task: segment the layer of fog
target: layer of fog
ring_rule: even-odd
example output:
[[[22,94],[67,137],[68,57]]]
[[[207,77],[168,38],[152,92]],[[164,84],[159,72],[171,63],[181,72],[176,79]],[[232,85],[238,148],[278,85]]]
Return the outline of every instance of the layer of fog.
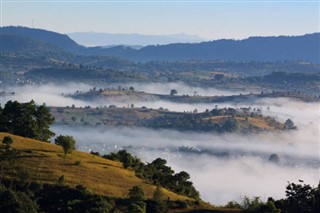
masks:
[[[72,97],[66,97],[63,95],[71,92],[75,92],[77,90],[88,91],[92,86],[86,84],[76,83],[69,83],[61,85],[54,84],[42,85],[38,86],[32,85],[23,86],[19,87],[7,88],[5,89],[10,92],[14,92],[14,95],[0,97],[0,102],[2,106],[9,100],[16,100],[20,102],[28,102],[33,100],[39,105],[44,103],[48,106],[63,106],[61,107],[70,106],[73,104],[80,106],[85,106],[89,104],[90,106],[90,103],[83,101],[71,98]]]
[[[320,178],[319,171],[320,167],[319,152],[319,103],[306,103],[284,99],[263,99],[253,104],[264,109],[263,113],[276,116],[278,120],[284,121],[288,118],[292,119],[298,127],[297,131],[266,133],[251,135],[245,135],[235,134],[221,135],[198,133],[191,133],[163,130],[116,128],[99,129],[95,128],[79,128],[53,127],[58,134],[69,134],[74,135],[79,149],[86,151],[97,151],[103,154],[125,148],[146,162],[150,162],[158,157],[167,159],[169,165],[176,171],[188,171],[196,187],[200,192],[203,199],[214,204],[222,205],[231,200],[240,201],[242,196],[259,196],[264,200],[271,196],[277,199],[285,197],[285,187],[288,181],[296,182],[300,179],[316,187]],[[269,156],[274,153],[279,156],[280,163],[273,163],[269,161]],[[192,148],[200,152],[181,152],[181,147]],[[201,152],[201,150],[209,150],[209,152]],[[223,153],[229,153],[224,157]]]
[[[111,129],[83,128],[69,128],[56,126],[52,129],[59,134],[69,134],[74,136],[77,142],[78,149],[89,152],[94,151],[104,154],[122,149],[126,149],[146,162],[150,162],[158,157],[167,159],[169,165],[176,171],[186,171],[191,175],[191,179],[200,192],[203,199],[214,204],[224,204],[231,200],[240,200],[241,196],[261,196],[264,200],[271,196],[277,199],[285,196],[284,192],[287,181],[295,182],[299,179],[303,179],[307,183],[315,185],[319,182],[319,154],[318,137],[310,137],[309,133],[297,131],[289,133],[265,134],[245,136],[241,135],[229,135],[219,136],[211,134],[185,133],[173,131],[142,129],[133,129],[123,128]],[[208,149],[218,153],[225,152],[230,153],[227,157],[216,155],[191,153],[178,150],[181,146],[199,149]],[[280,163],[273,163],[267,159],[274,153],[279,156]],[[309,138],[302,141],[301,138]]]
[[[215,104],[191,104],[175,103],[163,101],[155,100],[157,101],[138,101],[132,100],[124,101],[114,100],[113,98],[105,99],[89,100],[85,100],[77,99],[66,95],[75,93],[77,90],[82,91],[88,91],[94,87],[86,84],[77,84],[73,83],[75,84],[59,85],[26,86],[20,87],[9,88],[8,91],[16,93],[13,95],[0,97],[0,102],[2,106],[9,100],[16,100],[20,102],[28,102],[33,99],[39,105],[44,103],[48,106],[52,106],[63,107],[74,105],[77,107],[82,107],[89,106],[94,108],[97,107],[114,105],[118,107],[127,107],[134,103],[134,106],[139,108],[144,107],[156,109],[163,107],[164,109],[168,109],[172,111],[192,111],[197,108],[199,112],[214,108]]]
[[[91,85],[79,83],[58,84],[51,84],[36,86],[30,86],[32,85],[9,88],[5,89],[10,92],[14,92],[15,94],[11,96],[0,97],[0,102],[2,106],[9,100],[16,100],[22,102],[28,102],[33,99],[39,105],[44,103],[48,106],[55,106],[64,107],[74,105],[77,107],[83,107],[88,106],[93,107],[97,107],[114,105],[118,107],[126,107],[132,104],[137,108],[144,107],[156,109],[161,108],[167,109],[171,111],[191,112],[196,108],[200,113],[208,109],[213,109],[216,104],[206,104],[198,103],[192,104],[176,103],[158,100],[150,100],[142,101],[129,99],[124,101],[118,100],[115,98],[106,98],[94,100],[83,100],[74,98],[68,95],[73,94],[77,91],[87,92],[94,87]],[[128,83],[126,84],[113,84],[102,87],[96,87],[99,88],[110,88],[117,89],[119,85],[123,88],[128,88],[132,86],[138,91],[161,94],[168,94],[171,89],[176,89],[179,93],[177,94],[194,95],[195,90],[197,95],[228,95],[239,94],[239,92],[235,93],[228,91],[224,91],[211,88],[189,87],[188,85],[181,83],[167,83],[163,84],[157,83]],[[230,106],[230,104],[225,104],[222,106]]]
[[[301,178],[312,185],[316,185],[319,180],[319,103],[305,103],[283,98],[275,99],[261,99],[248,103],[198,104],[181,104],[160,101],[148,102],[134,102],[135,107],[157,108],[161,107],[176,111],[193,111],[196,107],[199,112],[216,107],[249,107],[262,109],[263,114],[274,116],[278,120],[282,122],[289,118],[298,126],[298,130],[284,133],[267,133],[256,135],[218,135],[199,133],[183,133],[175,131],[156,131],[147,129],[109,128],[102,129],[92,128],[73,128],[54,126],[53,130],[58,134],[73,135],[77,142],[78,149],[86,151],[97,151],[103,154],[125,148],[145,161],[150,162],[158,157],[166,158],[170,166],[177,171],[183,170],[189,172],[196,187],[200,192],[203,199],[214,204],[224,204],[231,200],[239,200],[243,196],[261,196],[264,200],[268,197],[281,198],[285,196],[285,188],[287,181],[294,182]],[[2,105],[11,99],[26,102],[32,99],[38,104],[45,103],[49,106],[89,106],[94,107],[114,104],[121,107],[132,103],[116,103],[111,100],[107,100],[93,102],[78,100],[61,95],[61,93],[68,94],[77,91],[87,91],[93,86],[84,84],[70,84],[66,85],[58,85],[29,86],[8,89],[15,92],[14,96],[0,97],[0,101]],[[151,93],[153,88],[160,93],[166,94],[172,89],[177,89],[179,94],[188,93],[182,88],[176,88],[168,84],[162,87],[154,87],[147,85],[131,85],[137,90],[144,90]],[[178,149],[183,146],[191,147],[197,150],[210,150],[213,152],[193,153],[185,153]],[[268,162],[269,157],[273,152],[279,156],[280,162],[276,164]],[[201,95],[213,95],[210,90],[201,91],[200,89],[190,88],[191,95],[195,91]],[[228,157],[218,155],[225,152],[229,153]]]
[[[218,96],[225,95],[223,96],[234,95],[238,95],[242,92],[243,95],[247,92],[241,91],[221,90],[221,89],[197,87],[188,85],[182,82],[168,83],[144,83],[130,82],[132,83],[115,84],[111,84],[108,88],[118,89],[119,85],[123,88],[128,88],[132,87],[137,91],[143,91],[147,93],[158,94],[169,95],[171,90],[173,89],[177,90],[177,95],[186,95],[193,96],[191,95],[212,96]]]

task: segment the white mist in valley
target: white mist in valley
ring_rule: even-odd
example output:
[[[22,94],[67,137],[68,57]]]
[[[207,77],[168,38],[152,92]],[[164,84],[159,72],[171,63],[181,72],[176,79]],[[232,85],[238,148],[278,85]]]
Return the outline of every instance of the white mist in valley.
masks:
[[[78,83],[69,83],[65,84],[57,85],[59,84],[35,85],[29,85],[18,87],[6,88],[6,90],[10,92],[14,92],[14,95],[7,96],[3,97],[0,97],[0,102],[3,106],[8,100],[16,100],[20,102],[28,102],[33,100],[39,105],[44,103],[48,106],[62,106],[60,107],[70,106],[73,104],[80,106],[85,106],[90,103],[80,100],[72,99],[74,98],[63,96],[66,94],[73,93],[78,90],[88,91],[92,86],[86,84]]]
[[[59,134],[69,134],[75,137],[79,149],[85,151],[97,151],[102,154],[125,149],[141,158],[144,162],[150,162],[158,157],[164,158],[175,171],[186,171],[191,175],[191,179],[200,192],[203,199],[214,204],[224,204],[231,200],[240,200],[241,196],[260,196],[265,200],[270,196],[278,199],[285,196],[284,192],[287,181],[295,182],[299,179],[303,179],[307,183],[315,185],[319,182],[319,172],[318,146],[315,138],[310,138],[301,143],[299,134],[305,134],[299,131],[288,133],[249,135],[222,135],[191,133],[184,133],[175,131],[161,130],[118,128],[113,129],[81,128],[70,128],[56,126],[52,129]],[[270,155],[275,153],[279,156],[280,162],[275,164],[269,161]],[[192,151],[185,152],[183,148],[187,148]]]
[[[55,126],[54,131],[59,134],[69,134],[74,136],[77,141],[78,148],[85,151],[97,151],[103,154],[124,149],[136,155],[146,162],[150,162],[158,157],[165,158],[175,171],[186,171],[191,174],[191,179],[201,194],[202,199],[221,206],[232,200],[240,201],[242,196],[259,196],[265,201],[269,196],[277,199],[285,197],[285,187],[288,182],[296,182],[300,179],[314,186],[318,185],[320,164],[319,155],[319,105],[314,103],[306,103],[284,99],[268,99],[255,103],[257,107],[268,109],[265,113],[275,116],[279,119],[284,120],[288,118],[293,119],[298,128],[296,131],[265,133],[247,135],[235,134],[218,135],[216,134],[172,131],[168,130],[153,130],[141,128],[90,128],[78,127],[70,128]],[[275,153],[281,160],[277,163],[270,162],[269,157]]]
[[[199,112],[214,108],[216,104],[194,104],[174,103],[166,101],[156,100],[141,101],[137,100],[130,100],[120,101],[113,98],[99,98],[92,100],[85,100],[73,98],[70,94],[74,94],[76,91],[87,92],[95,86],[82,83],[66,83],[62,84],[31,85],[29,85],[18,87],[6,88],[7,91],[14,92],[14,95],[0,97],[0,102],[2,106],[9,100],[16,100],[20,102],[28,102],[33,99],[38,104],[46,103],[47,106],[53,106],[64,107],[74,105],[77,107],[83,107],[87,106],[94,107],[107,106],[114,105],[118,107],[127,107],[134,103],[134,106],[139,108],[144,107],[155,109],[164,108],[172,111],[191,112],[196,108]],[[117,90],[119,86],[127,89],[132,86],[134,87],[136,91],[143,91],[147,93],[164,94],[169,94],[171,89],[176,89],[179,95],[207,95],[214,96],[239,94],[239,92],[233,92],[211,88],[191,87],[183,83],[134,83],[124,83],[96,86],[98,88],[108,88]]]
[[[169,95],[171,90],[173,89],[177,91],[177,95],[186,95],[193,96],[191,95],[212,96],[218,96],[225,95],[223,96],[234,95],[239,95],[240,93],[245,94],[250,92],[241,91],[237,91],[225,90],[217,89],[210,87],[206,88],[188,85],[182,82],[160,83],[143,83],[131,82],[129,83],[115,84],[111,84],[110,87],[114,89],[116,89],[120,86],[127,89],[131,87],[132,87],[137,91],[143,91],[147,93]]]
[[[320,112],[318,103],[306,103],[283,98],[275,99],[260,99],[246,103],[200,104],[187,104],[159,101],[148,101],[134,102],[135,107],[145,107],[157,109],[161,107],[174,111],[192,111],[196,109],[200,112],[217,107],[244,107],[261,108],[264,115],[274,116],[279,121],[283,122],[288,118],[292,119],[299,129],[295,131],[266,133],[246,135],[236,134],[221,135],[208,133],[182,132],[165,130],[154,130],[142,128],[77,127],[59,126],[53,126],[52,130],[57,134],[72,135],[76,139],[78,149],[85,151],[97,151],[103,154],[122,149],[126,149],[146,162],[150,162],[158,157],[165,158],[170,166],[177,172],[186,170],[191,176],[191,180],[199,191],[203,200],[208,201],[214,204],[222,205],[232,200],[240,201],[242,196],[261,196],[265,201],[270,195],[276,199],[285,197],[285,188],[287,181],[296,182],[300,179],[314,186],[319,183],[319,128]],[[111,100],[84,101],[65,96],[60,93],[71,94],[77,91],[87,91],[93,86],[85,84],[74,84],[31,86],[27,86],[8,89],[15,92],[14,96],[1,97],[0,101],[3,106],[9,99],[26,102],[32,99],[38,104],[46,103],[47,106],[87,106],[96,107],[114,104],[121,107],[132,103],[116,103]],[[199,95],[229,95],[224,91],[193,87],[189,88],[179,82],[178,84],[128,84],[138,90],[143,90],[151,93],[168,94],[172,88],[178,90],[179,94],[193,94],[195,90]],[[277,154],[280,160],[277,164],[269,161],[270,154]]]

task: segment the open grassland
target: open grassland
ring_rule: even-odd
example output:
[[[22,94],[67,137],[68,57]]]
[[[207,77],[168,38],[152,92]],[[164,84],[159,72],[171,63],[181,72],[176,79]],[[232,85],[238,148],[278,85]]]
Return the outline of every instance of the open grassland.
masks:
[[[17,179],[21,178],[18,171],[22,168],[29,172],[30,180],[44,183],[53,184],[58,183],[59,177],[63,176],[64,180],[63,183],[73,187],[77,185],[82,185],[94,193],[112,197],[123,198],[127,197],[129,189],[137,185],[143,186],[145,193],[148,198],[151,198],[156,187],[135,176],[134,171],[123,168],[121,163],[109,160],[83,152],[75,151],[65,157],[63,153],[62,147],[52,144],[38,141],[5,133],[0,133],[0,141],[6,136],[12,137],[13,141],[12,148],[19,150],[20,152],[18,159],[14,163],[15,172],[6,173],[6,178],[12,178]],[[170,198],[170,200],[190,200],[190,198],[176,194],[167,190],[164,190],[165,196]]]
[[[251,126],[260,129],[269,130],[273,130],[282,129],[283,127],[283,125],[273,120],[272,118],[268,117],[245,117],[235,116],[234,119],[239,122],[239,124],[243,126],[244,127]],[[208,120],[209,119],[214,123],[222,123],[226,121],[231,117],[227,115],[222,115],[220,116],[213,116],[206,118],[202,119],[204,120]]]
[[[190,117],[190,113],[172,112],[165,110],[144,109],[138,108],[66,108],[62,108],[52,107],[50,110],[54,117],[56,124],[80,126],[82,125],[86,126],[90,125],[99,126],[133,126],[152,127],[152,121],[156,121],[164,116],[174,116],[178,119],[182,117]],[[209,120],[213,123],[218,124],[223,124],[232,117],[239,123],[240,130],[247,130],[252,132],[254,128],[259,131],[264,130],[270,131],[283,129],[284,127],[282,123],[278,122],[272,117],[258,115],[242,114],[233,116],[229,115],[212,115],[204,113],[197,114],[193,114],[194,116],[201,115],[200,122],[205,122]]]

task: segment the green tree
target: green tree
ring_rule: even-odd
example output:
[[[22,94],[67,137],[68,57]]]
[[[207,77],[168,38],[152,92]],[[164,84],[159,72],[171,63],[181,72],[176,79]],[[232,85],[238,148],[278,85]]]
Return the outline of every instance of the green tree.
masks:
[[[69,153],[71,153],[74,149],[75,151],[75,143],[76,143],[72,136],[64,135],[66,136],[60,135],[55,139],[55,144],[58,145],[62,146],[65,156]]]
[[[2,141],[3,144],[5,144],[5,146],[10,147],[13,142],[13,139],[9,136],[5,136]]]
[[[47,107],[46,107],[44,103],[43,105],[37,107],[36,113],[35,116],[37,123],[37,134],[36,139],[43,141],[50,141],[48,140],[56,134],[49,129],[51,124],[53,124],[54,120],[54,118],[50,113]]]
[[[280,161],[280,160],[277,154],[274,153],[270,155],[269,160],[271,162],[275,163],[279,163]]]
[[[233,132],[239,130],[239,124],[237,120],[230,118],[223,124],[222,129],[222,131],[229,132]]]
[[[251,212],[258,212],[261,207],[263,204],[260,198],[261,197],[253,197],[252,199],[246,196],[245,196],[242,201],[241,207],[245,210]]]
[[[7,132],[30,138],[35,138],[36,134],[36,122],[33,116],[35,116],[34,115],[36,111],[36,106],[34,102],[35,101],[32,101],[28,103],[20,103],[16,101],[12,102],[13,101],[8,101],[5,105],[1,115],[0,124],[1,131]]]
[[[306,184],[301,184],[289,183],[286,188],[287,206],[289,212],[296,213],[311,213],[314,201],[315,193],[316,189],[313,189],[310,185]],[[301,179],[300,182],[304,182]]]
[[[5,190],[0,192],[0,212],[13,213],[36,213],[37,211],[37,207],[36,203],[33,202],[31,198],[24,193],[22,192],[15,192],[11,190]]]
[[[9,136],[5,136],[3,140],[4,145],[1,145],[0,148],[0,185],[3,178],[3,171],[5,171],[5,169],[12,169],[12,168],[19,153],[16,149],[12,149],[11,146],[11,145],[13,142],[12,138]]]
[[[130,213],[133,212],[141,213],[145,212],[146,206],[145,201],[144,203],[145,197],[144,191],[142,187],[143,186],[133,186],[129,191],[128,195],[129,205],[129,211]],[[131,208],[131,212],[130,210]]]
[[[320,212],[320,181],[318,185],[315,189],[314,193],[313,206],[313,212]]]
[[[75,116],[72,116],[71,119],[74,123],[77,119]]]
[[[157,186],[156,189],[153,194],[153,199],[155,203],[155,204],[152,209],[152,212],[155,213],[164,213],[168,212],[169,209],[166,200],[166,198],[161,187],[159,186]]]
[[[7,132],[25,137],[27,137],[45,141],[48,141],[51,137],[55,135],[52,131],[49,130],[50,125],[53,123],[54,119],[49,112],[48,108],[44,105],[39,106],[37,107],[34,101],[32,101],[25,103],[20,103],[16,101],[8,101],[5,106],[0,115],[0,131]]]
[[[3,212],[18,212],[19,206],[19,199],[15,192],[11,190],[5,190],[0,192],[0,211]]]
[[[288,130],[292,129],[296,129],[296,126],[295,126],[293,121],[291,119],[287,119],[284,124],[285,129],[290,129]]]
[[[177,90],[173,89],[170,91],[170,95],[172,96],[176,94],[177,94]]]
[[[139,205],[135,204],[130,204],[128,208],[128,213],[144,213],[146,212],[144,208]]]

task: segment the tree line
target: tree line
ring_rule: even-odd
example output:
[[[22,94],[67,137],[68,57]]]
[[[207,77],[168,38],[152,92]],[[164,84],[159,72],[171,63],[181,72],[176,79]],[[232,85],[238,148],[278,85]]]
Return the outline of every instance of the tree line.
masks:
[[[174,192],[183,195],[199,200],[200,198],[199,192],[196,190],[191,181],[189,182],[190,176],[187,172],[183,171],[176,173],[170,167],[166,165],[167,161],[164,159],[158,158],[151,162],[146,164],[142,162],[139,158],[133,156],[125,150],[121,150],[116,153],[112,153],[102,156],[107,159],[123,162],[122,163],[125,168],[131,167],[134,170],[137,177],[141,178],[150,182],[155,185],[161,186]]]
[[[50,130],[50,125],[55,121],[45,104],[37,106],[33,100],[26,103],[20,103],[16,101],[8,101],[3,108],[0,106],[0,132],[6,132],[21,136],[35,139],[43,141],[49,141],[51,137],[52,137],[56,134]]]

